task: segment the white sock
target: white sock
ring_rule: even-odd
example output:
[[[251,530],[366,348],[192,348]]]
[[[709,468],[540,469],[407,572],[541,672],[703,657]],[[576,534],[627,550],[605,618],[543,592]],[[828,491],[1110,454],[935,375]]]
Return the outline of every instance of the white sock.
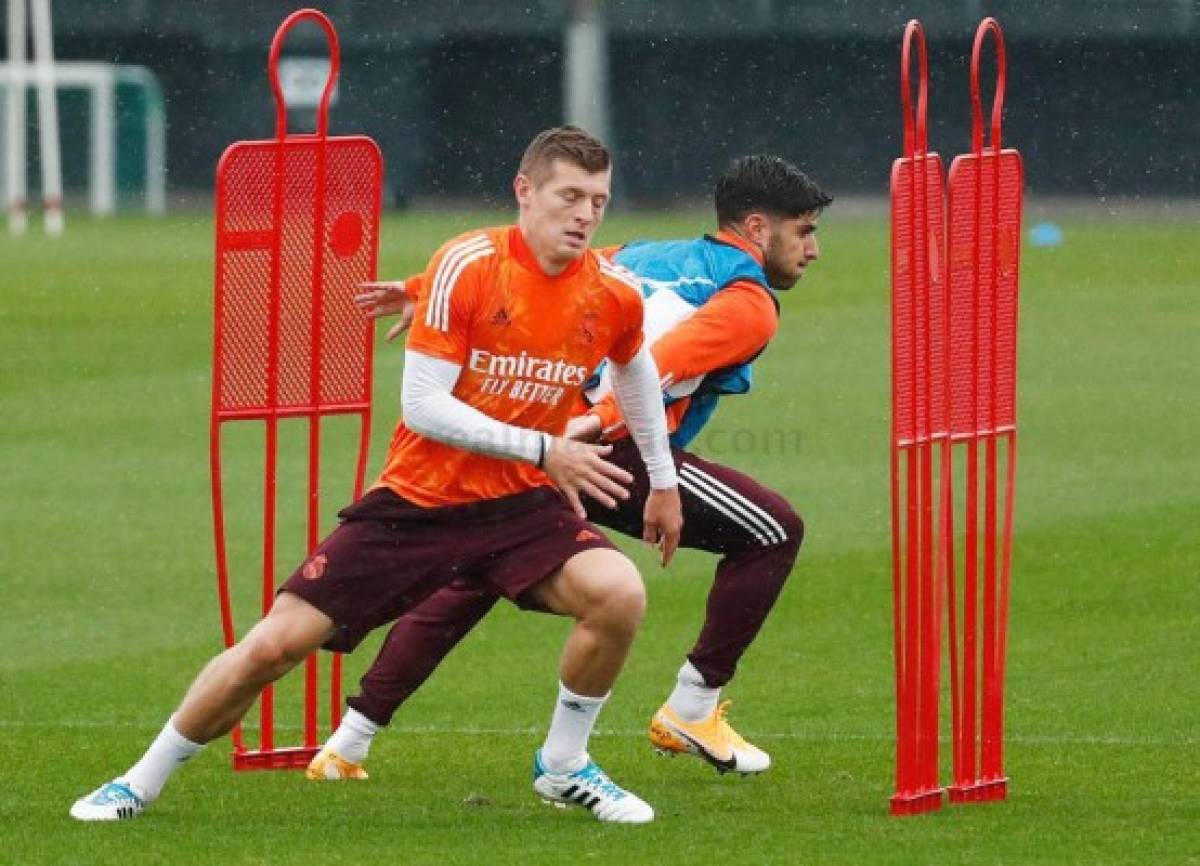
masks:
[[[326,747],[330,748],[347,761],[358,764],[363,763],[367,757],[374,735],[382,728],[354,709],[349,709],[343,717],[338,728],[326,743]]]
[[[157,799],[165,783],[180,765],[196,754],[204,747],[185,738],[174,727],[172,716],[139,761],[121,778],[142,793],[147,802]]]
[[[667,703],[676,714],[685,721],[695,722],[706,718],[714,712],[720,696],[721,689],[707,686],[702,674],[686,659],[677,676],[677,683]]]
[[[597,717],[608,696],[592,697],[577,695],[561,684],[548,735],[542,748],[542,762],[546,769],[553,773],[569,773],[580,769],[587,763],[587,745]]]

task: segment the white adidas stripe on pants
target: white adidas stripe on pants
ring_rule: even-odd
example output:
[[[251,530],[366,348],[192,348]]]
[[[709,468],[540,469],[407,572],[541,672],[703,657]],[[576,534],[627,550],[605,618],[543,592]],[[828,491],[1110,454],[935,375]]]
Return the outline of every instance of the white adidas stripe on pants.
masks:
[[[787,538],[787,534],[778,521],[762,508],[713,476],[690,464],[682,463],[679,469],[680,487],[708,504],[753,535],[765,546],[783,543]]]

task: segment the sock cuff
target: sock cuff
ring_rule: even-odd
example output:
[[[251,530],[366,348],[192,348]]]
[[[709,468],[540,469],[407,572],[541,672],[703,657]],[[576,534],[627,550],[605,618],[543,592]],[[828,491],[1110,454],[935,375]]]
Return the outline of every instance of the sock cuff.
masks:
[[[559,699],[577,702],[585,706],[596,706],[604,704],[611,694],[611,691],[600,697],[580,695],[572,691],[564,684],[560,680],[560,688]]]
[[[690,660],[686,659],[684,663],[679,670],[677,677],[678,682],[685,685],[703,688],[714,688],[708,685],[702,673],[694,666]]]
[[[187,753],[192,754],[196,753],[203,749],[205,744],[194,742],[183,736],[178,730],[175,724],[175,718],[173,714],[164,727],[162,733],[171,741],[172,745]]]
[[[355,709],[351,708],[342,716],[341,726],[345,726],[364,736],[374,736],[382,727]]]

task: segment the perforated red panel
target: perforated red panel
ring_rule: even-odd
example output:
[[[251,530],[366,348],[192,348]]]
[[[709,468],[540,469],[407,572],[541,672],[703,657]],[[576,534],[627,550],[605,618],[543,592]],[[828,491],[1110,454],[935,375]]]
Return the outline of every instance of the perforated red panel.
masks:
[[[290,137],[284,141],[240,142],[228,148],[218,168],[216,347],[214,362],[216,411],[220,417],[256,417],[300,411],[321,413],[364,407],[370,400],[368,371],[371,324],[352,304],[359,283],[373,278],[378,238],[382,164],[377,145],[366,137],[326,138],[323,153],[319,140]],[[277,321],[277,389],[270,386],[273,359],[271,335]],[[312,356],[314,333],[318,336],[320,365],[314,382]]]
[[[893,164],[891,190],[892,250],[892,313],[894,432],[897,446],[927,440],[946,428],[944,373],[944,321],[945,299],[944,262],[944,195],[942,162],[936,154],[898,159]]]
[[[1021,157],[1015,150],[1002,150],[999,156],[988,152],[958,156],[951,165],[949,185],[950,322],[952,433],[956,436],[968,436],[1012,429],[1016,421],[1016,348],[1018,285],[1023,176]]]
[[[306,550],[314,550],[321,532],[321,420],[324,415],[351,413],[360,417],[360,435],[353,490],[356,498],[362,493],[369,443],[372,326],[352,303],[360,283],[374,279],[378,247],[382,160],[376,144],[363,136],[328,138],[329,106],[340,70],[340,47],[331,20],[315,9],[300,9],[285,18],[270,46],[267,69],[276,104],[274,140],[236,143],[226,151],[217,167],[216,206],[215,325],[210,449],[215,550],[222,629],[226,646],[233,646],[236,638],[225,537],[220,427],[224,422],[246,420],[264,422],[262,611],[270,609],[276,594],[279,427],[289,416],[307,427],[308,462]],[[277,70],[287,33],[303,22],[315,24],[325,32],[330,61],[313,134],[288,135],[288,110]],[[318,702],[319,666],[315,654],[305,661],[302,746],[276,746],[274,689],[266,685],[259,698],[259,748],[248,750],[239,725],[231,730],[234,769],[303,768],[318,749]],[[329,668],[329,726],[336,729],[341,715],[341,665],[336,654]]]

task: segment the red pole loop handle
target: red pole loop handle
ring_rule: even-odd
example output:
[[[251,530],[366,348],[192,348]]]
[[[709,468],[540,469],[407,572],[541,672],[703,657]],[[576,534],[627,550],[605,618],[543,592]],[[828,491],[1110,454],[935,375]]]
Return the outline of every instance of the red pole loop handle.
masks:
[[[910,158],[917,154],[923,155],[928,150],[927,121],[928,67],[925,35],[919,20],[911,19],[906,26],[902,46],[901,71],[901,96],[904,127],[904,157]],[[915,40],[917,47],[919,71],[917,104],[915,116],[912,111],[910,79],[911,49]]]
[[[328,134],[328,107],[340,69],[340,46],[336,32],[328,17],[316,9],[306,8],[294,12],[285,19],[277,30],[271,44],[268,62],[268,72],[276,103],[276,137],[281,140],[287,135],[287,108],[278,75],[278,62],[287,33],[301,21],[313,21],[323,29],[329,49],[330,59],[330,70],[317,111],[316,120],[316,135],[322,139]]]
[[[992,106],[990,138],[991,147],[998,153],[1001,147],[1001,128],[1006,78],[1006,59],[1004,39],[1001,27],[994,18],[988,17],[980,23],[975,36],[972,57],[970,80],[970,91],[972,107],[972,148],[974,153],[979,154],[983,148],[983,125],[980,92],[980,70],[983,45],[989,32],[993,34],[996,50],[997,65],[996,76],[996,89]]]

